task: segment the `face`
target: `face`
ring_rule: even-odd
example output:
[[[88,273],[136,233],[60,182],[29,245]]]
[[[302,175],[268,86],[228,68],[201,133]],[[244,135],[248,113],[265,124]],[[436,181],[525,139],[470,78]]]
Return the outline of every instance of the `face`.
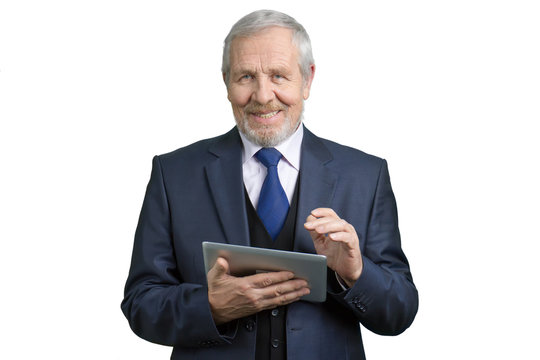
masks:
[[[231,103],[235,119],[239,129],[249,140],[263,147],[271,147],[278,144],[293,134],[300,124],[303,108],[303,102],[308,98],[314,71],[314,64],[309,79],[303,79],[298,60],[298,51],[292,41],[292,30],[280,27],[271,27],[249,37],[237,37],[232,41],[230,51],[230,73],[228,87],[228,98]]]

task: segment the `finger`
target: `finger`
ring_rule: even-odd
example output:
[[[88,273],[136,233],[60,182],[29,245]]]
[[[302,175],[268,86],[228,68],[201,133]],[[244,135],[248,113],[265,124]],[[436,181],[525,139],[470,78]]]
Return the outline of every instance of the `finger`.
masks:
[[[329,221],[318,224],[313,228],[317,233],[324,234],[329,234],[335,232],[343,232],[354,233],[354,228],[349,223],[344,220],[340,219],[340,220]]]
[[[305,229],[310,230],[310,231],[313,230],[315,225],[314,225],[319,219],[316,217],[312,215],[310,215],[306,218],[306,222],[304,224]]]
[[[263,298],[276,298],[292,292],[295,292],[304,288],[308,288],[308,282],[302,279],[295,279],[290,281],[277,284],[277,285],[267,287],[263,289],[260,289],[260,293]]]
[[[317,219],[318,218],[310,214],[306,219],[306,223],[309,222],[311,222]]]
[[[219,277],[229,273],[229,266],[228,261],[224,258],[222,257],[218,257],[215,264],[214,265],[210,270],[208,274],[214,277]]]
[[[333,209],[329,208],[317,208],[311,211],[311,215],[312,215],[317,218],[324,217],[332,217],[339,218],[339,217]]]
[[[285,281],[290,280],[294,278],[294,273],[287,271],[281,271],[277,272],[271,272],[258,274],[247,277],[246,279],[250,281],[251,285],[256,288],[265,288],[272,285],[284,282]]]
[[[316,218],[312,220],[305,223],[304,226],[307,230],[313,230],[317,227],[321,225],[325,224],[329,222],[336,221],[336,219],[335,218],[327,217],[323,217],[321,218]]]
[[[272,296],[264,297],[260,299],[260,310],[271,309],[282,305],[286,305],[298,300],[302,297],[310,293],[310,289],[306,287],[302,287],[302,288],[282,294],[278,296]]]
[[[337,242],[342,242],[346,243],[350,242],[351,238],[351,234],[347,232],[335,232],[328,235],[331,240]]]
[[[339,216],[335,212],[335,211],[330,208],[319,208],[312,210],[311,214],[307,217],[306,222],[303,226],[308,230],[312,230],[316,226],[322,223],[334,220],[340,220]]]
[[[311,289],[307,288],[303,288],[296,291],[288,293],[276,298],[276,302],[277,301],[279,305],[285,305],[289,304],[298,300],[302,297],[309,294]]]
[[[277,306],[281,306],[286,305],[299,300],[302,297],[310,293],[310,289],[306,287],[290,292],[284,294],[277,297],[272,298],[268,300],[270,305],[269,304],[268,308],[273,308]]]

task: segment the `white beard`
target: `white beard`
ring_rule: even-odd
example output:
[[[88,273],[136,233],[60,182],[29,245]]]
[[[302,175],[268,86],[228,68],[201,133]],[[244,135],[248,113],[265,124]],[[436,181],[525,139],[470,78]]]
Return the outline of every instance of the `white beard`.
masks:
[[[303,119],[303,108],[298,120],[294,123],[292,123],[289,118],[285,118],[282,127],[276,130],[273,130],[269,127],[263,125],[257,128],[250,127],[247,113],[242,119],[235,118],[239,131],[246,136],[247,139],[258,146],[267,147],[275,147],[287,139],[297,130]]]

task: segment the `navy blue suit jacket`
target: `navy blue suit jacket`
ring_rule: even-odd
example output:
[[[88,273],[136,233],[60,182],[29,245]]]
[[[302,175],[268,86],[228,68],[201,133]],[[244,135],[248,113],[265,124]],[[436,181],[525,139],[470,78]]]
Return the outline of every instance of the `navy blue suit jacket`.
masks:
[[[208,301],[206,276],[204,270],[201,243],[207,241],[249,245],[241,160],[242,144],[237,129],[233,128],[228,134],[199,142],[154,158],[152,172],[136,232],[131,266],[126,285],[122,309],[133,331],[142,338],[157,343],[174,346],[172,359],[252,359],[255,353],[256,333],[255,316],[240,319],[218,329],[213,322]],[[386,163],[383,159],[317,137],[305,129],[301,152],[298,209],[294,251],[314,253],[313,241],[302,225],[313,208],[326,207],[334,209],[338,215],[354,226],[359,237],[364,266],[362,275],[352,288],[344,291],[336,283],[333,272],[329,270],[327,299],[325,303],[296,302],[288,306],[286,326],[287,359],[365,359],[359,324],[378,334],[397,335],[411,325],[417,311],[418,295],[411,276],[407,260],[401,248],[396,206]]]

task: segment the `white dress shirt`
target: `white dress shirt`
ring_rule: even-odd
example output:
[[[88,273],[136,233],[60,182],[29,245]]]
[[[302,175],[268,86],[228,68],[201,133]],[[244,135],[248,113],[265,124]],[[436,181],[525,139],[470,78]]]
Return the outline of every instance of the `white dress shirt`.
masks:
[[[301,123],[297,130],[287,139],[275,147],[283,156],[279,162],[277,167],[279,179],[290,204],[294,193],[300,167],[300,159],[301,145],[303,137],[303,126]],[[262,147],[254,144],[250,141],[240,132],[241,139],[243,143],[242,161],[243,167],[243,180],[253,206],[257,209],[259,195],[267,173],[267,168],[254,156]]]

